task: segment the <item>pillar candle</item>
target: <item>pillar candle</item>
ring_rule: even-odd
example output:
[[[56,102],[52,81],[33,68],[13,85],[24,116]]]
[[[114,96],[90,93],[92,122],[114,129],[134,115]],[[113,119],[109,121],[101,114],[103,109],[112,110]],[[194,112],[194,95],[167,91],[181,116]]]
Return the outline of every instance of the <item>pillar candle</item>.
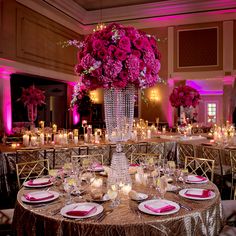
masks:
[[[42,145],[44,145],[44,135],[45,134],[41,133],[39,138],[41,146]]]
[[[78,136],[74,136],[74,144],[78,144]]]
[[[25,146],[29,146],[29,136],[30,135],[26,134],[24,135],[23,136],[23,145]]]
[[[147,131],[147,138],[150,139],[151,139],[151,130],[149,128]]]

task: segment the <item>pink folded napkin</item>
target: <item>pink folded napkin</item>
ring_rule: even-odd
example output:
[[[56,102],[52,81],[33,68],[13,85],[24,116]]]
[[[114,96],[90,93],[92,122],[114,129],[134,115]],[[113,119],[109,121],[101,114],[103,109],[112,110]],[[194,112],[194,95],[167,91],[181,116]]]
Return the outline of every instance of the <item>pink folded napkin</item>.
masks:
[[[190,176],[192,177],[188,177],[187,181],[194,182],[201,182],[207,180],[207,178],[206,177],[198,176]]]
[[[135,164],[130,164],[130,167],[137,167],[141,165],[137,164],[133,163]]]
[[[24,197],[29,201],[38,201],[50,199],[54,197],[54,194],[50,193],[51,192],[43,191],[45,192],[37,193],[30,193],[24,194]]]
[[[144,207],[151,211],[155,212],[156,213],[162,213],[171,211],[175,209],[176,209],[176,207],[172,205],[166,205],[162,207],[156,208],[157,207],[153,207],[147,204],[145,204]]]
[[[201,191],[195,190],[197,191],[193,190],[187,190],[184,194],[185,196],[194,197],[202,198],[206,198],[211,196],[211,191],[206,189]]]
[[[103,170],[103,166],[99,163],[94,163],[91,165],[91,169],[96,170]]]
[[[27,184],[31,186],[46,185],[51,183],[50,179],[33,179],[35,180],[30,180],[26,183],[29,183]]]
[[[73,209],[65,213],[68,215],[73,216],[85,216],[92,213],[96,212],[97,209],[96,206],[78,206]]]

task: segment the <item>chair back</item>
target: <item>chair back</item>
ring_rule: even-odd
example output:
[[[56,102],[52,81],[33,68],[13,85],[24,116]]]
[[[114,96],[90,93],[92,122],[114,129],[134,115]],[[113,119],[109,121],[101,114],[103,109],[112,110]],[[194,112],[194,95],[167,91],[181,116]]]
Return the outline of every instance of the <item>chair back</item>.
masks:
[[[54,170],[56,167],[56,169],[58,168],[62,168],[65,163],[67,163],[71,161],[71,149],[69,148],[55,148],[54,151],[54,161],[53,166]]]
[[[45,151],[41,149],[37,149],[39,148],[35,149],[24,149],[16,150],[16,163],[23,163],[36,160],[43,159],[45,158]]]
[[[155,164],[159,162],[160,161],[162,161],[161,156],[161,154],[147,153],[132,153],[131,155],[130,164],[139,164],[143,163],[148,164]]]
[[[218,173],[222,176],[223,176],[223,172],[221,160],[221,153],[220,149],[213,147],[203,146],[202,149],[202,158],[214,160],[215,162],[215,168],[219,169],[220,173]]]
[[[48,174],[49,170],[49,160],[47,159],[42,159],[40,160],[32,161],[28,162],[16,163],[16,166],[17,180],[19,188],[21,188],[22,184],[31,178],[38,178]]]
[[[210,159],[199,158],[195,157],[186,156],[185,159],[185,169],[188,169],[190,174],[199,175],[209,178],[212,182],[213,181],[214,175],[214,167],[215,161]],[[209,177],[210,175],[210,179]]]
[[[103,165],[103,155],[101,154],[91,154],[89,155],[72,155],[71,158],[71,162],[75,164],[77,163],[81,166],[84,167],[88,167],[92,165],[93,164],[99,164]]]
[[[179,157],[178,163],[183,166],[185,162],[185,158],[186,156],[190,156],[195,157],[196,155],[196,153],[194,145],[189,143],[178,143],[178,147]]]
[[[231,170],[232,174],[231,179],[231,199],[234,199],[235,201],[236,193],[235,183],[236,169],[236,149],[231,149],[229,152],[230,159],[231,165]]]

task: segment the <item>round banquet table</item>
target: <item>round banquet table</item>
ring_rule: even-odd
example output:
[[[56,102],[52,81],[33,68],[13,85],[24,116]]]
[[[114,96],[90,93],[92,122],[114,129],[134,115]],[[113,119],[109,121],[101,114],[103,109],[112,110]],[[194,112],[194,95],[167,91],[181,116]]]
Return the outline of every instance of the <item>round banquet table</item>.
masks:
[[[208,200],[192,200],[181,197],[178,193],[166,192],[165,199],[173,201],[191,207],[191,211],[182,208],[176,213],[170,215],[160,216],[149,215],[141,212],[132,211],[131,205],[137,208],[138,203],[129,199],[124,199],[118,207],[114,208],[113,212],[104,218],[100,223],[92,219],[80,220],[71,219],[63,217],[59,212],[55,214],[56,210],[62,208],[65,204],[64,196],[60,197],[55,204],[49,204],[45,206],[35,208],[21,201],[21,196],[30,191],[37,191],[40,189],[30,189],[22,188],[18,193],[13,222],[14,229],[17,236],[25,235],[30,236],[42,235],[47,236],[70,236],[74,235],[87,236],[105,235],[108,236],[125,235],[130,236],[149,235],[168,235],[172,236],[177,235],[185,236],[190,236],[194,235],[199,236],[209,236],[218,235],[223,225],[221,201],[220,194],[217,188],[211,181],[205,184],[188,184],[187,187],[193,187],[213,190],[216,194],[215,198]],[[148,188],[133,185],[134,190],[144,192]],[[110,207],[111,202],[109,201],[102,204],[105,210]],[[73,202],[86,201],[78,197],[74,197]],[[53,186],[51,190],[59,191],[59,187]],[[86,195],[84,198],[87,199]]]

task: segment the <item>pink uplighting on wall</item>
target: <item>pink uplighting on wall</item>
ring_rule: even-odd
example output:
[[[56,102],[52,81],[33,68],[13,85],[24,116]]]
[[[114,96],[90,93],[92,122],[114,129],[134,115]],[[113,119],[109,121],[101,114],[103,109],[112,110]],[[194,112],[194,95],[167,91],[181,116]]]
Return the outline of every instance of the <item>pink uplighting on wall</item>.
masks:
[[[73,110],[73,123],[74,125],[78,124],[78,123],[80,120],[80,115],[81,114],[77,113],[77,109],[75,107]]]
[[[11,99],[11,95],[10,80],[10,76],[11,72],[6,71],[4,68],[0,68],[0,86],[3,90],[2,91],[3,96],[2,103],[2,109],[1,113],[2,113],[3,122],[4,132],[7,132],[5,133],[10,134],[12,129],[12,114]]]

